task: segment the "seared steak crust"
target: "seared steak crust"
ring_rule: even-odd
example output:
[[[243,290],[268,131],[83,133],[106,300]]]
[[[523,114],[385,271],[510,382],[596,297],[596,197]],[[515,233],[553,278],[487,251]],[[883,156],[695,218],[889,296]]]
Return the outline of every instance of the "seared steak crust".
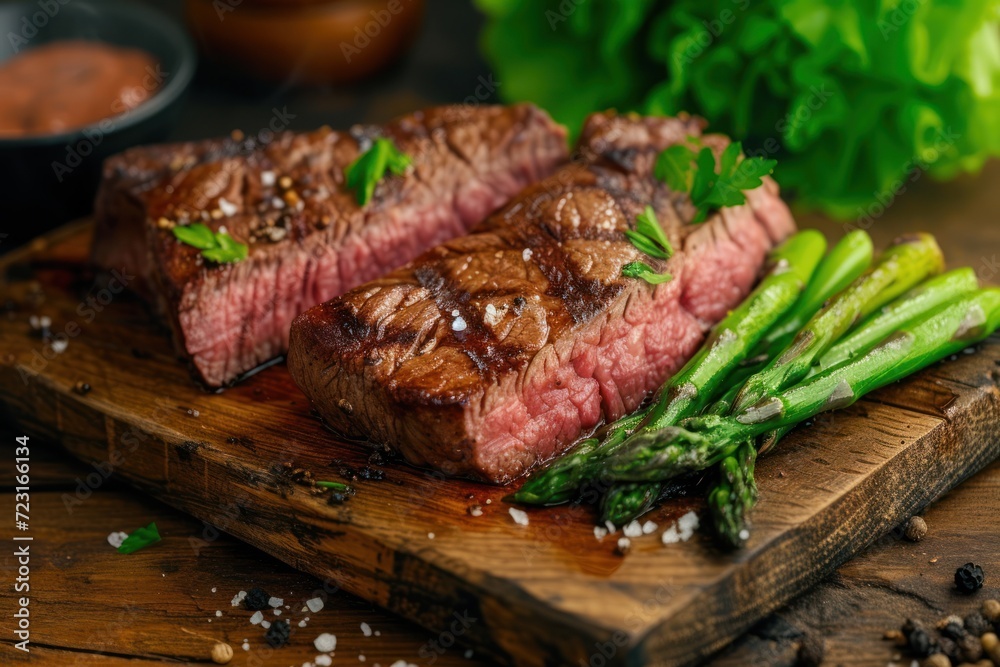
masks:
[[[99,265],[140,274],[144,293],[154,299],[159,311],[172,327],[176,344],[208,386],[218,386],[286,351],[291,320],[300,312],[405,263],[436,244],[466,232],[528,184],[548,175],[568,158],[564,131],[534,106],[520,105],[511,107],[442,107],[415,113],[383,126],[360,126],[343,133],[324,128],[311,133],[280,133],[267,145],[233,139],[137,148],[109,160],[97,205],[98,224],[93,255]],[[388,136],[413,159],[413,168],[406,176],[384,178],[371,202],[362,209],[344,185],[344,169],[378,136]],[[198,250],[177,241],[168,227],[193,221],[202,222],[250,245],[249,259],[228,266],[205,262]]]
[[[346,433],[391,445],[414,463],[503,483],[559,452],[581,434],[634,409],[696,350],[707,330],[750,291],[768,250],[795,227],[772,182],[748,194],[748,205],[728,209],[701,225],[687,224],[695,213],[686,196],[673,193],[651,175],[657,153],[701,129],[700,122],[687,118],[638,118],[609,115],[594,115],[585,126],[576,161],[526,190],[466,236],[448,241],[396,271],[306,312],[293,322],[289,364],[292,375],[331,426]],[[666,263],[640,254],[623,235],[646,205],[652,205],[678,253]],[[660,287],[620,276],[623,265],[638,259],[675,277]],[[705,137],[709,144],[725,146],[724,138]]]

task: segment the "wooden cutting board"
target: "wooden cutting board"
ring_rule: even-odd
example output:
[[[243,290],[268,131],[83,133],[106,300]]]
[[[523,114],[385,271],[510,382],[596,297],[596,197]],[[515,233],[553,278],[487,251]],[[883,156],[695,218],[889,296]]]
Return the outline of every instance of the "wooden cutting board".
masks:
[[[705,510],[699,497],[670,501],[647,517],[658,525],[656,533],[633,539],[629,555],[616,554],[615,537],[596,539],[590,507],[565,507],[531,511],[529,526],[515,524],[503,499],[506,489],[453,480],[397,463],[380,466],[385,479],[356,481],[357,495],[344,504],[331,506],[301,478],[339,480],[342,466],[365,467],[369,453],[362,445],[339,443],[313,415],[281,363],[215,395],[198,389],[173,353],[166,334],[133,295],[102,290],[106,276],[94,276],[84,267],[91,227],[85,223],[65,228],[2,260],[0,332],[0,398],[13,419],[30,432],[61,440],[72,453],[97,466],[65,504],[82,503],[108,470],[142,490],[205,521],[206,529],[190,537],[193,549],[222,529],[325,581],[330,592],[341,587],[441,633],[422,657],[429,661],[438,649],[462,642],[503,663],[522,665],[674,665],[691,663],[717,649],[1000,454],[1000,336],[988,340],[973,354],[962,354],[793,433],[758,468],[761,497],[749,546],[736,554],[718,550],[704,530],[685,543],[662,545],[659,534],[686,512]],[[29,316],[50,316],[53,333],[68,332],[68,347],[59,355],[30,331]],[[469,515],[473,504],[483,506],[482,516]]]

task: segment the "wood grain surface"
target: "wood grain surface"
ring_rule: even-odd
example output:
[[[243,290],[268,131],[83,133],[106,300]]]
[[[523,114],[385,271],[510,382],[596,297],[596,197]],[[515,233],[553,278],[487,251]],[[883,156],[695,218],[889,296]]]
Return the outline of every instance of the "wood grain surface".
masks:
[[[294,612],[290,642],[279,650],[270,650],[263,641],[264,630],[249,624],[250,612],[230,606],[231,595],[252,585],[300,602],[322,588],[322,583],[190,517],[109,479],[71,512],[63,505],[63,494],[72,494],[93,470],[48,441],[31,441],[32,501],[41,501],[33,515],[37,559],[32,562],[32,595],[36,604],[30,656],[13,649],[11,637],[0,637],[0,664],[55,664],[82,667],[169,664],[205,664],[216,640],[230,642],[236,653],[231,664],[241,667],[301,665],[317,658],[313,640],[321,633],[333,633],[339,638],[334,664],[357,663],[363,654],[367,665],[387,667],[397,660],[426,667],[479,667],[490,664],[451,640],[450,628],[427,631],[341,591],[328,596],[320,614]],[[1000,571],[1000,537],[984,529],[994,525],[1000,509],[1000,460],[954,489],[924,513],[930,531],[921,543],[906,542],[894,530],[807,593],[759,623],[709,663],[721,667],[753,665],[793,667],[804,642],[821,647],[829,667],[905,664],[897,649],[880,637],[911,615],[929,624],[947,614],[972,612],[986,596],[1000,598],[1000,577],[990,576],[982,593],[971,597],[956,595],[950,581],[955,567],[972,559],[992,575]],[[148,550],[127,558],[116,554],[105,539],[111,531],[128,530],[155,519],[165,539]],[[0,467],[0,508],[14,511],[13,469]],[[0,587],[0,610],[14,609],[14,592]],[[13,572],[14,558],[8,553],[0,560],[1,572]],[[0,429],[0,440],[8,442],[16,435]],[[365,638],[360,623],[367,623],[374,635]],[[309,616],[306,627],[299,630],[297,621]]]
[[[111,464],[131,484],[322,579],[440,632],[458,615],[475,617],[460,639],[491,659],[510,664],[685,664],[714,651],[1000,454],[996,428],[1000,414],[997,386],[1000,339],[990,339],[977,354],[963,354],[795,433],[760,466],[761,502],[749,547],[736,554],[719,553],[702,534],[684,544],[662,546],[656,534],[637,539],[629,556],[616,555],[613,539],[595,540],[590,508],[562,508],[532,512],[529,526],[515,525],[501,500],[505,490],[452,480],[397,464],[386,466],[383,481],[359,481],[356,498],[334,507],[295,478],[300,468],[318,479],[337,479],[340,460],[358,469],[368,460],[364,446],[337,443],[312,415],[280,364],[219,395],[197,390],[139,301],[121,292],[100,303],[103,278],[88,276],[82,266],[88,227],[66,230],[6,260],[4,288],[12,302],[0,329],[0,398],[19,422],[36,433],[59,439],[83,461]],[[54,332],[76,323],[66,351],[55,356],[26,326],[30,313],[52,317]],[[649,517],[663,529],[685,512],[702,508],[699,500],[681,500],[667,504]],[[483,517],[467,515],[472,503],[484,505]],[[72,388],[84,381],[93,389],[83,396]],[[87,295],[98,299],[99,312],[88,303]]]
[[[170,508],[111,479],[93,488],[88,498],[67,504],[94,469],[73,459],[52,442],[31,439],[31,465],[33,554],[31,580],[32,637],[30,655],[16,650],[7,631],[0,640],[0,664],[76,665],[80,666],[153,664],[162,662],[207,663],[214,643],[228,642],[235,652],[232,666],[298,665],[315,660],[319,653],[312,642],[323,632],[337,636],[336,664],[365,662],[387,667],[398,660],[424,665],[476,667],[478,662],[448,639],[427,631],[293,569],[191,517]],[[280,617],[268,611],[267,619],[292,619],[289,644],[274,650],[264,642],[265,630],[250,623],[251,611],[230,605],[233,596],[256,585],[285,601]],[[155,520],[164,540],[130,556],[119,555],[106,541],[110,532],[129,531]],[[14,471],[9,465],[0,469],[0,508],[14,512]],[[0,606],[5,614],[15,608],[15,593],[5,584],[0,591]],[[305,600],[321,596],[326,602],[321,612],[301,611]],[[6,552],[0,564],[4,576],[16,570],[15,559]],[[0,428],[5,442],[12,442],[15,434]],[[368,624],[372,635],[364,635],[361,623]]]

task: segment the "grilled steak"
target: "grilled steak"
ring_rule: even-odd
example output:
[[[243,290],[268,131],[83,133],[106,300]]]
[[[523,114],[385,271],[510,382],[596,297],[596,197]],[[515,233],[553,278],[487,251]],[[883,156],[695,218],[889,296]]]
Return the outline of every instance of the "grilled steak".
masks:
[[[293,323],[288,365],[295,380],[333,428],[392,446],[413,463],[496,482],[506,482],[553,455],[598,424],[632,411],[695,352],[710,327],[749,293],[770,247],[794,231],[794,223],[772,180],[747,195],[747,205],[727,209],[699,225],[688,224],[695,212],[686,196],[671,192],[651,175],[657,152],[702,128],[695,120],[596,115],[590,118],[581,137],[578,160],[525,191],[469,234],[436,247],[401,269],[303,313]],[[652,205],[678,253],[666,263],[641,255],[624,236],[646,204]],[[674,275],[673,281],[657,286],[620,276],[623,265],[639,259]],[[706,136],[705,142],[721,149],[726,139]]]
[[[437,244],[466,232],[529,184],[549,174],[568,159],[564,130],[534,106],[444,107],[411,114],[382,127],[366,126],[339,133],[326,128],[310,133],[280,133],[267,145],[234,139],[138,148],[108,160],[97,204],[97,226],[93,256],[98,265],[140,275],[143,291],[171,326],[178,349],[191,360],[198,375],[209,387],[222,385],[287,350],[289,324],[298,313],[399,266]],[[388,136],[413,159],[413,167],[405,176],[389,176],[378,185],[374,198],[363,209],[344,185],[344,170],[377,136]],[[203,259],[199,250],[176,241],[170,226],[200,221],[250,246],[248,259],[222,266]]]

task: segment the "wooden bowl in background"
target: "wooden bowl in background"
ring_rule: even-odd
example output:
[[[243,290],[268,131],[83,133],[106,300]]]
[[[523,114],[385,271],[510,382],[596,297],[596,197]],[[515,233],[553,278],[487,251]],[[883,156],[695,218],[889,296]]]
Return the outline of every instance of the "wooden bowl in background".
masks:
[[[186,14],[189,25],[204,55],[218,65],[236,69],[255,78],[273,82],[313,85],[347,83],[369,76],[391,63],[410,46],[420,27],[424,11],[424,0],[186,0]]]

